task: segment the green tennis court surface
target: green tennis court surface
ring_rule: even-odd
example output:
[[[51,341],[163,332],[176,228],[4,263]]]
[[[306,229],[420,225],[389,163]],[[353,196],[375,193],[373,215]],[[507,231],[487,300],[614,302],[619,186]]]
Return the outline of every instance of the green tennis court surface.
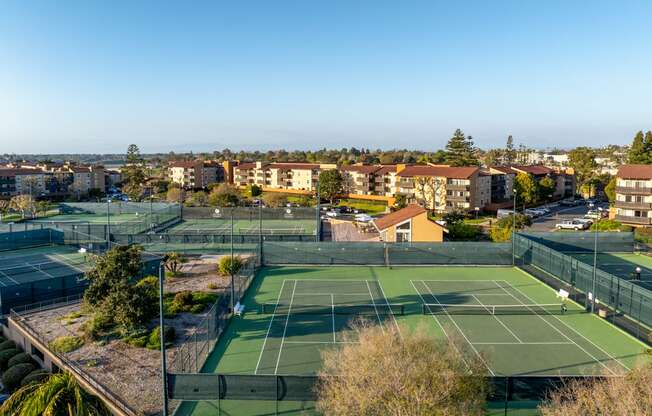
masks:
[[[633,253],[598,253],[597,260],[598,268],[621,278],[632,281],[634,272],[637,266],[641,268],[641,280],[633,282],[652,291],[652,257],[645,254]],[[568,253],[573,257],[585,263],[593,266],[594,258],[594,254],[589,252],[584,252],[580,253]]]
[[[81,222],[104,224],[107,224],[107,215],[100,213],[76,213],[74,214],[61,214],[47,217],[41,219],[31,220],[28,222],[37,223],[45,223],[43,224],[54,223]],[[149,216],[147,212],[141,213],[120,213],[122,214],[112,213],[109,216],[109,220],[113,223],[117,223],[137,221],[141,221]]]
[[[0,253],[0,287],[4,287],[37,281],[83,273],[89,269],[91,265],[88,261],[87,254],[78,252],[74,247],[56,246],[45,246],[18,250]]]
[[[235,234],[258,234],[262,228],[262,234],[314,234],[316,229],[315,220],[297,219],[267,219],[263,220],[261,228],[258,218],[252,218],[252,220],[237,219],[233,221],[233,229]],[[216,219],[199,219],[185,220],[167,229],[166,232],[172,234],[181,234],[198,233],[229,234],[231,231],[231,223],[230,219]]]
[[[320,351],[337,346],[344,342],[349,320],[361,315],[384,327],[400,324],[410,327],[425,325],[437,338],[460,337],[468,344],[470,353],[482,355],[490,375],[587,375],[622,374],[644,357],[645,346],[595,315],[583,313],[580,306],[569,301],[565,314],[561,310],[561,302],[554,291],[520,270],[509,267],[408,267],[391,269],[382,267],[277,267],[261,269],[245,300],[245,315],[234,319],[206,363],[203,371],[225,374],[267,374],[290,375],[314,374],[321,366]],[[224,414],[253,415],[271,413],[277,403],[257,401],[221,401],[220,406]],[[187,402],[182,405],[178,414],[216,415],[217,402]],[[279,402],[280,409],[287,414],[310,414],[311,403]]]

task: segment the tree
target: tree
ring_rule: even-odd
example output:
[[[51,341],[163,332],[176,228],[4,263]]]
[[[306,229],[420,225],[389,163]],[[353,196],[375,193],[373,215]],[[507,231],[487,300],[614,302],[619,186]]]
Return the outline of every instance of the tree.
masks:
[[[324,198],[328,200],[333,203],[335,198],[343,192],[343,178],[341,174],[338,170],[334,169],[326,170],[320,172],[319,177],[319,187],[320,197]]]
[[[244,262],[240,256],[234,256],[233,258],[230,256],[223,256],[220,260],[218,266],[218,271],[221,275],[226,276],[237,275],[240,271],[244,265]]]
[[[131,283],[141,270],[141,257],[142,247],[135,245],[130,246],[116,246],[105,254],[96,258],[92,269],[86,272],[86,276],[90,283],[84,294],[83,300],[86,307],[102,314],[103,318],[112,323],[119,325],[125,329],[129,329],[144,324],[155,315],[158,307],[158,301],[157,297],[151,298],[151,292],[144,286]]]
[[[25,219],[28,215],[33,217],[36,209],[35,203],[33,197],[30,195],[18,195],[13,197],[10,201],[10,207],[16,211],[20,211],[22,219]]]
[[[33,382],[21,388],[12,394],[10,398],[0,407],[0,415],[5,416],[16,415],[29,416],[50,415],[73,416],[108,416],[112,414],[99,398],[90,394],[84,390],[70,373],[65,372],[51,375],[38,382]]]
[[[123,191],[132,199],[139,199],[142,193],[146,177],[144,169],[144,163],[137,145],[132,144],[128,146],[126,157],[126,163],[122,171],[123,181]]]
[[[606,377],[597,381],[573,381],[558,390],[551,393],[548,401],[538,408],[543,416],[618,415],[647,415],[652,414],[652,367],[648,364],[634,369],[624,377]]]
[[[628,163],[633,164],[648,164],[652,163],[652,133],[648,131],[648,135],[644,135],[642,131],[636,133],[628,153]]]
[[[283,194],[270,192],[263,195],[262,200],[265,205],[272,208],[277,208],[285,206],[287,203],[287,196]]]
[[[183,197],[184,191],[178,187],[170,187],[167,191],[166,195],[166,199],[168,202],[172,202],[176,203],[183,202],[184,198]]]
[[[513,186],[516,193],[517,203],[522,203],[525,210],[525,205],[531,203],[535,201],[538,195],[537,184],[533,176],[529,174],[524,173],[520,173],[515,177]]]
[[[466,217],[465,213],[457,210],[444,214],[442,219],[445,221],[447,226],[463,222]]]
[[[11,209],[11,205],[10,201],[2,199],[0,199],[0,221],[2,221],[3,216],[7,215],[10,209]]]
[[[514,227],[514,215],[509,215],[498,220],[494,225],[490,232],[491,239],[495,242],[502,242],[511,240],[512,231]],[[531,218],[525,215],[516,213],[516,230],[520,230],[531,225]]]
[[[206,206],[208,202],[208,197],[204,191],[198,191],[192,193],[188,201],[188,203],[194,206]]]
[[[402,194],[398,194],[395,198],[394,207],[397,209],[401,209],[406,207],[407,205],[407,200],[406,196]]]
[[[460,129],[457,129],[454,133],[453,137],[449,140],[446,146],[446,156],[445,163],[446,163],[452,166],[478,166],[479,162],[475,154],[476,150],[473,146],[473,142],[471,136],[466,137]]]
[[[504,158],[504,163],[507,165],[511,165],[515,163],[517,155],[517,153],[514,147],[513,139],[511,135],[509,135],[507,139],[506,146],[506,147],[503,154]]]
[[[549,200],[554,193],[556,189],[556,181],[552,178],[550,176],[546,176],[539,181],[538,186],[538,199],[541,201],[545,201]]]
[[[257,197],[261,195],[262,193],[263,192],[261,187],[255,184],[253,184],[249,186],[249,190],[248,190],[251,197]]]
[[[613,176],[605,187],[604,192],[608,199],[611,204],[615,201],[616,194],[615,190],[617,181],[617,177]]]
[[[388,415],[413,415],[417,416],[436,415],[484,415],[486,398],[489,389],[485,377],[486,367],[479,356],[470,353],[460,340],[436,340],[422,326],[412,330],[403,325],[399,330],[396,326],[388,325],[384,328],[372,325],[364,320],[352,323],[352,330],[345,333],[346,341],[338,348],[322,351],[323,367],[319,374],[317,410],[324,414],[334,416],[354,415],[363,416]]]
[[[177,275],[178,271],[181,264],[186,263],[187,260],[178,252],[170,252],[165,255],[163,260],[165,267],[172,275]]]
[[[235,186],[229,184],[223,183],[217,187],[212,190],[208,197],[208,201],[210,205],[224,207],[236,206],[240,200],[240,194],[238,190]]]
[[[504,152],[500,149],[489,149],[484,155],[483,159],[484,165],[488,167],[495,166],[501,164],[504,157]]]
[[[579,147],[570,151],[568,155],[568,164],[574,171],[577,179],[580,185],[585,183],[593,177],[598,164],[595,161],[595,152],[593,149],[586,147]]]

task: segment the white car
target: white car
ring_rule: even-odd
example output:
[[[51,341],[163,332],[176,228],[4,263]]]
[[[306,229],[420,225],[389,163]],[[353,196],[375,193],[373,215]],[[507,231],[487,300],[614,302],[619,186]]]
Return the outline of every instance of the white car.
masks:
[[[589,210],[584,216],[584,218],[589,219],[600,219],[606,216],[608,214],[604,211],[596,210]]]
[[[593,220],[589,218],[574,218],[573,221],[576,221],[585,223],[589,224],[589,226],[593,224]]]
[[[339,216],[340,215],[339,212],[332,210],[327,212],[326,213],[326,214],[328,217],[335,218]]]
[[[565,220],[567,221],[563,221],[560,223],[556,224],[556,228],[559,229],[569,229],[577,231],[586,229],[590,226],[589,225],[588,223],[575,220]]]

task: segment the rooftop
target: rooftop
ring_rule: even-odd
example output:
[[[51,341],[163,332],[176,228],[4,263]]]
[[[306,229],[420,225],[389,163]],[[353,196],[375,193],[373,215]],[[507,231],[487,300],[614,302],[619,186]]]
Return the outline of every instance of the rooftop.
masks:
[[[623,165],[618,168],[617,177],[625,179],[652,179],[652,165],[631,164],[629,165]]]
[[[398,173],[398,176],[405,177],[423,176],[452,178],[459,179],[468,179],[479,171],[479,167],[457,167],[441,166],[419,165],[415,165],[413,166],[408,166],[403,170]]]

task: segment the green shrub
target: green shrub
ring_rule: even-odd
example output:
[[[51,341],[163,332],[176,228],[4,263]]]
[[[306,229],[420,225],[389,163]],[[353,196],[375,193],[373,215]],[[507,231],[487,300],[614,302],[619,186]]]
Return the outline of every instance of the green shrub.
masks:
[[[449,225],[447,227],[449,231],[448,236],[449,240],[455,240],[460,241],[465,240],[467,241],[472,240],[476,240],[480,232],[479,227],[461,222],[457,222]]]
[[[196,304],[209,305],[215,303],[218,297],[219,296],[213,293],[201,292],[194,292],[192,293],[193,303]]]
[[[156,327],[150,334],[148,342],[146,346],[149,349],[158,349],[160,346],[160,327]],[[174,339],[176,335],[175,329],[173,327],[165,326],[165,337],[166,345],[170,345],[173,344]]]
[[[96,340],[106,333],[106,332],[112,328],[113,324],[111,318],[107,315],[100,312],[96,312],[92,317],[83,324],[81,328],[83,332],[85,337],[90,340]]]
[[[10,358],[7,365],[8,368],[12,367],[18,364],[27,363],[34,363],[34,361],[30,355],[26,353],[19,353]]]
[[[11,348],[13,349],[9,349],[1,351],[0,352],[0,367],[3,371],[7,369],[8,367],[9,360],[18,355],[22,352],[21,351],[15,348]]]
[[[145,347],[148,341],[149,337],[149,332],[145,329],[139,329],[130,332],[125,336],[123,337],[123,341],[130,345],[141,348]]]
[[[240,271],[244,264],[242,258],[238,256],[230,257],[232,256],[225,256],[220,259],[218,267],[218,272],[224,276],[237,275],[239,271]]]
[[[198,314],[202,312],[203,312],[206,307],[206,305],[202,304],[195,304],[197,305],[193,305],[190,309],[190,312],[194,314]]]
[[[66,353],[71,352],[78,349],[84,345],[84,341],[80,337],[74,336],[61,336],[50,342],[49,347],[54,351],[58,353]]]
[[[37,368],[34,365],[29,363],[22,363],[24,364],[19,364],[10,368],[5,372],[3,374],[1,378],[4,385],[7,390],[12,390],[20,386],[22,380],[33,371]]]
[[[592,230],[596,230],[596,227],[600,231],[631,231],[631,227],[623,224],[617,221],[609,219],[603,219],[599,221],[592,224],[590,228]]]
[[[182,308],[187,306],[191,306],[193,303],[193,294],[189,291],[183,291],[175,294],[173,303],[177,304],[178,305]]]
[[[5,340],[7,339],[2,336],[0,336],[0,343],[7,341]]]
[[[17,348],[16,347],[16,343],[15,345],[14,341],[9,340],[1,342],[0,345],[0,351]]]
[[[51,375],[44,370],[39,369],[34,371],[30,373],[21,380],[21,382],[20,386],[22,387],[27,385],[31,383],[37,383],[42,381],[46,379]]]
[[[214,290],[218,289],[218,285],[215,283],[209,283],[207,286],[208,289],[213,290]]]

